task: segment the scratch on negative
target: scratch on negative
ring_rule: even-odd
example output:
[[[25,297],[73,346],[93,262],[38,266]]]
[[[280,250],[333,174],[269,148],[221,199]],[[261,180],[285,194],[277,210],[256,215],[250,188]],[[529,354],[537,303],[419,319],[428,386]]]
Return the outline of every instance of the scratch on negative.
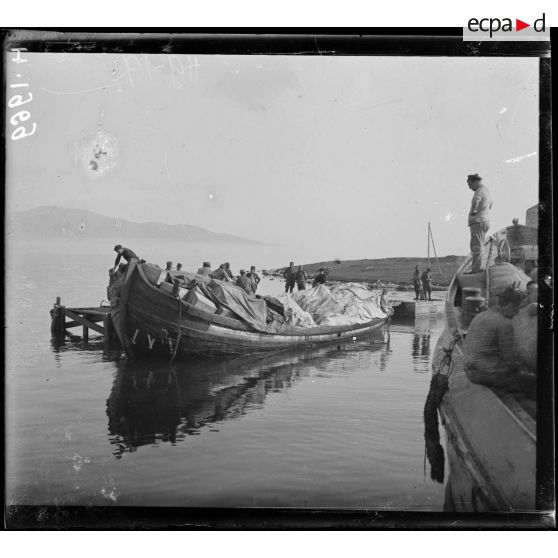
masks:
[[[505,163],[514,163],[519,162],[525,159],[526,158],[531,157],[537,155],[537,152],[533,152],[531,153],[513,158],[506,160]]]
[[[54,91],[44,87],[40,88],[49,93],[56,95],[67,95],[80,94],[98,91],[105,89],[109,87],[113,87],[119,85],[118,81],[113,83],[110,83],[99,87],[81,90],[75,91]]]

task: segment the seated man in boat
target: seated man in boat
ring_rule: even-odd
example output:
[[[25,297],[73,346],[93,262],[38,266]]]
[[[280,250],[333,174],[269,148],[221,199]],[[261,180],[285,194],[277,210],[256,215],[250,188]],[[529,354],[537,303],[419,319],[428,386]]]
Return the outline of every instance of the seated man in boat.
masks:
[[[226,282],[232,282],[232,280],[229,274],[226,269],[226,264],[221,264],[217,269],[210,274],[211,278],[214,279]]]
[[[243,289],[246,293],[251,294],[255,294],[253,290],[253,284],[250,278],[246,276],[246,270],[240,270],[240,276],[237,278],[236,285],[237,286]]]
[[[198,269],[197,273],[200,275],[209,276],[213,275],[212,274],[211,266],[210,262],[203,262],[202,267]]]
[[[476,316],[470,324],[463,346],[464,369],[471,382],[511,392],[515,392],[534,397],[533,381],[532,375],[521,369],[517,358],[512,318],[516,315],[524,296],[518,291],[512,288],[508,288],[498,296],[498,303]]]
[[[224,268],[226,273],[228,277],[231,281],[234,279],[234,275],[230,267],[230,263],[228,262],[227,261],[224,265]]]
[[[120,269],[123,274],[127,269],[129,264],[132,259],[139,259],[137,255],[130,249],[119,244],[114,247],[114,251],[118,252],[115,260],[113,268],[113,272],[116,272],[117,269]],[[119,268],[119,263],[122,257],[126,262],[123,267]]]
[[[312,287],[315,287],[321,284],[325,284],[327,280],[327,273],[325,269],[326,268],[320,268],[318,275],[314,278],[313,282]]]

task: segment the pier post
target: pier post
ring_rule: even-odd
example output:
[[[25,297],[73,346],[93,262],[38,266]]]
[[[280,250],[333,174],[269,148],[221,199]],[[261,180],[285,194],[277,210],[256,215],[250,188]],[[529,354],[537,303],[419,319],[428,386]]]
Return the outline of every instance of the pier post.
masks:
[[[83,325],[83,331],[82,338],[84,343],[88,343],[88,332],[89,330],[87,326],[85,325]]]
[[[57,297],[54,305],[50,312],[51,314],[51,334],[53,338],[63,339],[65,332],[65,307],[61,303],[61,298]]]

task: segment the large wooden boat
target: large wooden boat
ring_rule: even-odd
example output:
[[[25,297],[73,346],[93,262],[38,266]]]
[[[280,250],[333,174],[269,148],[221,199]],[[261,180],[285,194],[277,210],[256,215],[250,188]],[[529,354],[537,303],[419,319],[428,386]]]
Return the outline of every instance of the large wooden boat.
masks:
[[[464,343],[471,316],[467,316],[465,285],[478,286],[487,302],[490,297],[490,278],[500,264],[516,266],[518,275],[527,281],[524,267],[527,259],[536,257],[537,230],[516,224],[493,235],[485,245],[484,273],[470,274],[472,257],[467,258],[458,271],[449,286],[445,311],[446,327],[436,346],[433,357],[433,379],[425,410],[425,424],[429,423],[428,412],[429,402],[436,402],[446,434],[449,475],[446,487],[446,511],[535,511],[536,504],[536,402],[528,397],[496,390],[471,382],[464,367]],[[436,446],[441,451],[440,441],[429,439],[427,426],[426,436],[428,457],[436,456]],[[443,478],[443,458],[442,465],[438,464],[438,475]]]
[[[386,318],[377,318],[365,323],[348,326],[294,327],[274,334],[258,330],[241,319],[207,310],[202,306],[192,304],[157,284],[161,270],[150,264],[132,260],[126,272],[118,280],[112,281],[108,288],[108,293],[111,304],[111,313],[117,334],[128,355],[153,354],[175,357],[189,355],[201,357],[232,357],[311,346],[320,343],[333,342],[369,334],[381,328]]]

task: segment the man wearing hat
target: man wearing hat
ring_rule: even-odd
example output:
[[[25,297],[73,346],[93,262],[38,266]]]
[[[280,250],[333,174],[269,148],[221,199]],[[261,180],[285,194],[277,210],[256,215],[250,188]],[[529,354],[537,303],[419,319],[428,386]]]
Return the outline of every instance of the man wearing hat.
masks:
[[[476,273],[482,271],[483,255],[483,251],[486,234],[490,226],[489,219],[489,211],[492,207],[492,203],[488,189],[482,183],[482,178],[477,174],[467,176],[467,183],[469,187],[474,193],[468,217],[468,225],[470,229],[470,247],[472,254],[472,266],[471,273]]]
[[[296,272],[294,268],[294,262],[290,262],[290,266],[284,271],[283,276],[286,281],[285,288],[285,292],[293,292],[296,281]]]
[[[211,276],[212,272],[211,266],[210,262],[203,262],[202,267],[198,269],[197,273],[201,275],[207,276]]]
[[[137,255],[130,249],[123,246],[119,244],[114,247],[114,251],[117,252],[117,256],[115,260],[113,271],[115,272],[122,257],[128,263],[122,268],[122,272],[126,270],[128,265],[133,258],[139,259]]]
[[[236,285],[244,290],[248,294],[254,294],[253,288],[253,284],[250,278],[246,277],[246,271],[242,269],[239,276],[236,281]]]

